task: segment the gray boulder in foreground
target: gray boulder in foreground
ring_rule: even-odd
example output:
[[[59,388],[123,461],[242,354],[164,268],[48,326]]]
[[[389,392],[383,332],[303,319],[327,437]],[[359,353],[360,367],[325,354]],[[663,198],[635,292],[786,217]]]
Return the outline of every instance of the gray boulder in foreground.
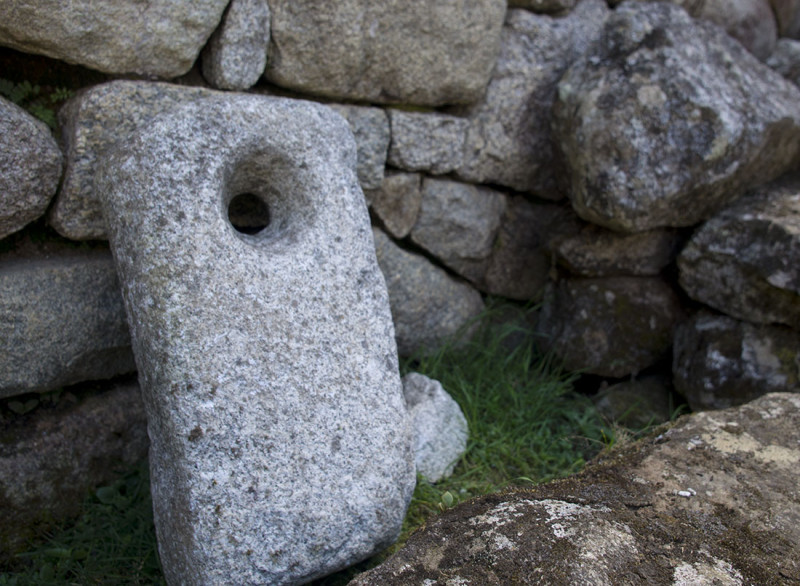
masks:
[[[698,229],[678,256],[679,278],[680,285],[692,298],[734,317],[752,322],[785,324],[800,330],[800,180],[795,176],[764,186],[722,211]]]
[[[232,94],[206,98],[172,108],[133,135],[125,145],[106,156],[96,181],[104,196],[111,241],[131,328],[151,440],[152,495],[161,562],[167,582],[195,584],[299,584],[348,566],[391,544],[397,537],[415,484],[410,428],[403,398],[387,291],[375,257],[367,209],[355,174],[356,146],[346,122],[327,107],[301,101]],[[246,193],[269,209],[269,223],[255,234],[239,232],[227,218],[228,203]]]
[[[106,379],[136,370],[118,279],[111,254],[106,250],[72,251],[50,257],[7,259],[0,257],[0,339],[0,398],[26,393],[47,391],[86,380]]]
[[[13,1],[0,3],[0,44],[23,52],[39,54],[113,74],[135,74],[168,78],[180,76],[190,69],[207,40],[217,26],[229,0],[161,0],[143,3],[139,0],[70,0],[37,0],[22,2]]]
[[[61,176],[63,159],[62,154],[49,129],[45,124],[4,98],[0,96],[0,239],[19,230],[32,221],[43,215],[55,192]]]
[[[800,397],[793,394],[770,394],[741,407],[683,417],[669,428],[635,443],[622,444],[599,457],[578,475],[525,490],[495,494],[468,501],[431,520],[410,537],[403,549],[376,568],[358,576],[350,586],[386,586],[420,584],[428,586],[533,584],[634,584],[663,586],[789,584],[800,581],[800,496],[797,490],[797,464],[800,459]]]
[[[622,232],[637,232],[665,226],[689,226],[709,217],[753,186],[772,180],[797,164],[800,147],[800,90],[759,61],[712,23],[692,20],[680,7],[667,3],[628,2],[620,5],[606,23],[603,38],[568,70],[559,82],[553,126],[565,166],[563,177],[574,209],[586,220]]]
[[[790,328],[745,322],[704,311],[676,328],[673,356],[673,377],[675,389],[685,396],[693,410],[720,409],[741,404],[770,392],[800,392],[800,333]]]
[[[272,18],[270,51],[265,76],[276,85],[315,95],[358,101],[436,106],[457,103],[470,103],[480,98],[488,80],[497,55],[500,31],[506,6],[504,0],[412,0],[401,2],[386,0],[340,0],[336,2],[320,2],[316,0],[270,0]]]
[[[418,373],[412,372],[403,377],[403,391],[411,422],[414,444],[416,471],[430,482],[436,482],[451,475],[458,460],[465,451],[469,434],[467,421],[460,407],[442,386],[440,382]]]

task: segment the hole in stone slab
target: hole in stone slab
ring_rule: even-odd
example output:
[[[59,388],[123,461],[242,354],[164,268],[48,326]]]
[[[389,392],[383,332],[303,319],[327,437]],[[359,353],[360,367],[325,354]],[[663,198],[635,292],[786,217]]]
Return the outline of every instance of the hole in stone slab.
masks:
[[[270,223],[270,215],[269,208],[264,200],[260,197],[252,193],[242,193],[233,197],[228,204],[228,218],[232,225],[238,232],[251,235],[257,234],[264,230]]]

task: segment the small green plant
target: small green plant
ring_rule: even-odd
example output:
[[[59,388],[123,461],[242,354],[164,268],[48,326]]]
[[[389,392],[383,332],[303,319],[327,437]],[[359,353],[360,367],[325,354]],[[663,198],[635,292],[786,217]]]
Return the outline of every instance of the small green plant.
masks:
[[[70,89],[58,87],[49,92],[45,92],[41,86],[32,84],[27,80],[17,83],[4,79],[0,79],[0,94],[16,104],[22,107],[49,126],[52,130],[56,130],[56,105],[70,98],[74,94]]]

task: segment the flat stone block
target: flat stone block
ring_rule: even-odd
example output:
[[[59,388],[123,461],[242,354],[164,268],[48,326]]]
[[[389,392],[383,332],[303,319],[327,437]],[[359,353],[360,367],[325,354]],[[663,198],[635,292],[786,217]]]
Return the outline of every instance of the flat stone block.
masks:
[[[324,106],[293,100],[231,94],[206,97],[167,110],[107,157],[98,175],[99,192],[106,194],[106,216],[131,328],[151,438],[152,493],[160,553],[167,581],[176,584],[300,584],[350,565],[391,544],[398,535],[415,480],[410,428],[402,392],[387,292],[377,264],[365,202],[355,174],[356,147],[345,120]],[[229,204],[242,199],[264,207],[264,224],[239,231],[228,217]]]

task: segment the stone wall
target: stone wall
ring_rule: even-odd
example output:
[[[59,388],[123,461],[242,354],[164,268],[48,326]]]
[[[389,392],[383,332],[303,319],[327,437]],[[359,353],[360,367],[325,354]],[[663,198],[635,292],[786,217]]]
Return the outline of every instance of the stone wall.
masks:
[[[6,78],[21,83],[31,63],[48,72],[73,63],[83,84],[60,109],[54,132],[8,100],[0,101],[0,399],[45,392],[82,381],[110,379],[135,369],[94,176],[99,163],[136,131],[177,105],[228,91],[281,96],[327,103],[348,121],[358,144],[357,172],[371,215],[378,259],[388,287],[399,352],[404,355],[435,347],[482,312],[487,296],[542,304],[536,335],[567,367],[614,382],[654,373],[668,376],[694,409],[724,408],[769,392],[800,389],[800,180],[792,176],[800,161],[800,88],[800,3],[758,0],[645,3],[596,0],[494,0],[382,2],[355,0],[321,3],[308,0],[164,0],[155,3],[41,0],[0,5],[0,43]],[[258,231],[270,217],[246,200],[228,214],[236,229]]]

